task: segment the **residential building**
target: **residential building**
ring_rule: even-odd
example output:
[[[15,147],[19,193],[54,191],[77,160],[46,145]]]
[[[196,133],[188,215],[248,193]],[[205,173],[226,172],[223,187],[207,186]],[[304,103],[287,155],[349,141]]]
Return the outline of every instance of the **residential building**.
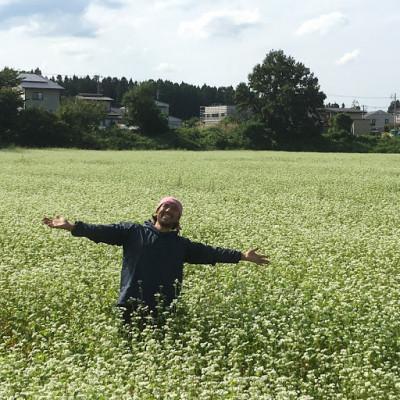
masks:
[[[182,120],[176,117],[169,115],[169,104],[167,103],[156,100],[155,103],[163,115],[167,117],[168,121],[168,127],[171,129],[175,129],[179,128],[182,124]]]
[[[36,74],[30,73],[21,73],[19,75],[20,83],[19,88],[21,91],[25,109],[34,108],[39,108],[51,112],[55,112],[59,107],[61,94],[64,88],[55,82]]]
[[[232,105],[215,105],[211,106],[200,106],[200,120],[206,125],[213,125],[217,124],[227,117],[232,116],[236,114],[236,107]]]
[[[385,127],[386,125],[386,127],[390,126],[394,124],[394,118],[393,114],[380,110],[372,112],[371,112],[364,115],[364,119],[368,120],[370,122],[371,132],[383,132]]]
[[[353,121],[351,129],[351,133],[356,136],[358,136],[371,133],[371,121],[367,119],[358,119]]]
[[[325,107],[318,110],[322,119],[323,127],[325,131],[329,128],[330,124],[330,120],[334,117],[339,114],[345,114],[349,116],[353,121],[358,120],[362,120],[365,113],[366,112],[358,108],[331,107]]]
[[[82,101],[92,102],[101,105],[108,114],[102,122],[101,127],[109,127],[116,124],[120,123],[122,119],[123,115],[123,110],[120,108],[112,107],[112,102],[114,99],[110,97],[105,96],[99,93],[79,93],[76,97],[77,100]]]
[[[179,128],[182,124],[182,120],[179,118],[171,116],[168,116],[168,125],[170,129],[175,129]]]
[[[168,117],[169,115],[169,104],[167,103],[156,100],[155,103],[157,107],[158,107],[162,114],[163,114]]]
[[[358,108],[351,108],[327,107],[319,110],[322,116],[325,130],[329,128],[329,121],[335,116],[342,113],[348,115],[353,121],[351,130],[352,134],[357,136],[362,134],[377,133],[384,131],[385,126],[393,125],[394,121],[394,116],[391,114],[380,110],[368,113]]]

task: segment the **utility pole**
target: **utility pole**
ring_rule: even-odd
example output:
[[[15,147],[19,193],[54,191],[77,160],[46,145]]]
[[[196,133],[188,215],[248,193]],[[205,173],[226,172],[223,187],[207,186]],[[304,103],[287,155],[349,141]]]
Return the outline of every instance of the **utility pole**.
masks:
[[[396,92],[394,95],[394,105],[393,110],[394,122],[393,120],[394,126],[394,130],[397,131],[396,126],[396,121],[397,117],[396,112],[396,101],[397,103],[396,96]]]
[[[100,93],[100,80],[101,76],[99,75],[94,75],[94,78],[97,84],[97,95],[101,94]]]

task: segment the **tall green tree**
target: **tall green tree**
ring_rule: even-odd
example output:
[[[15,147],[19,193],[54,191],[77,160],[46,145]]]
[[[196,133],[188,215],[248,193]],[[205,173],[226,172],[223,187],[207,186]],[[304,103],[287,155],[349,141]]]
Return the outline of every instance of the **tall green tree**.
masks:
[[[248,84],[244,83],[239,84],[236,90],[236,103],[241,111],[250,111],[254,118],[264,123],[281,146],[297,144],[313,139],[321,134],[321,124],[318,109],[323,107],[323,102],[326,96],[320,89],[318,80],[310,70],[292,57],[285,55],[282,50],[272,50],[267,55],[262,64],[256,65],[248,77]]]
[[[17,87],[20,82],[20,79],[18,78],[19,74],[16,70],[6,67],[4,69],[0,71],[0,88],[12,88]]]
[[[126,108],[127,112],[126,118],[128,123],[133,126],[137,126],[142,134],[149,136],[159,135],[168,131],[168,122],[166,116],[163,115],[155,103],[155,86],[154,82],[144,82],[130,90],[124,95],[123,103]]]
[[[23,100],[20,91],[16,88],[20,81],[18,78],[18,72],[10,68],[7,67],[0,71],[0,145],[7,145],[15,142],[14,138],[16,132],[16,128],[18,124],[18,117],[19,109],[23,107]]]
[[[88,101],[82,100],[70,99],[63,102],[57,111],[56,114],[60,121],[65,124],[68,132],[65,134],[63,139],[66,144],[81,147],[90,147],[98,130],[102,120],[106,117],[107,113],[103,105]]]
[[[395,102],[393,99],[390,104],[388,108],[388,113],[393,113],[394,111]],[[397,113],[400,112],[400,101],[398,100],[396,100],[396,110]]]

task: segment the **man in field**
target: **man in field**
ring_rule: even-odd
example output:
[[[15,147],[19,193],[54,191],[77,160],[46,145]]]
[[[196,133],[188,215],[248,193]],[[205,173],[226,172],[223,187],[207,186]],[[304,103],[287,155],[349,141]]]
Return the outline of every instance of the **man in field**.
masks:
[[[174,197],[164,197],[159,203],[151,221],[146,221],[143,225],[125,222],[108,225],[97,225],[89,224],[79,221],[74,224],[59,216],[52,218],[44,218],[43,223],[52,228],[62,229],[70,231],[73,236],[84,237],[94,241],[115,245],[123,246],[123,257],[118,305],[124,308],[124,320],[129,324],[132,311],[141,303],[151,311],[154,312],[161,298],[163,306],[168,306],[179,293],[179,287],[182,281],[184,263],[198,264],[237,263],[241,260],[253,262],[261,265],[270,263],[267,257],[256,253],[256,249],[249,250],[243,253],[235,250],[209,246],[201,243],[193,242],[179,235],[180,226],[179,224],[183,209],[182,204]]]

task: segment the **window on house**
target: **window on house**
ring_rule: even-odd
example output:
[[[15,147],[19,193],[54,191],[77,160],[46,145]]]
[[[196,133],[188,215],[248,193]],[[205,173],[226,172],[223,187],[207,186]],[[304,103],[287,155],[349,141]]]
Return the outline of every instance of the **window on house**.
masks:
[[[218,118],[219,116],[219,114],[217,113],[213,113],[212,116],[214,118]]]
[[[377,120],[373,119],[371,121],[371,126],[375,126],[376,125],[376,121]]]
[[[220,116],[223,117],[225,116],[225,113],[221,113]]]
[[[43,93],[39,92],[33,92],[31,96],[32,101],[33,100],[37,100],[42,101],[43,99]]]
[[[385,119],[385,125],[388,125],[389,123],[389,119]]]

